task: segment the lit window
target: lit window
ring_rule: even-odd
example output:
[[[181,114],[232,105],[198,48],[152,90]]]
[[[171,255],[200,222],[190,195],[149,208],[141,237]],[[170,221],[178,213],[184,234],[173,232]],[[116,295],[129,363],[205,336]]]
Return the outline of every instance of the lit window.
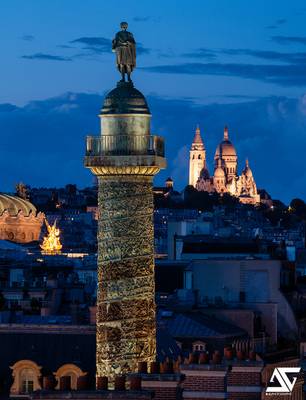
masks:
[[[21,371],[21,392],[24,393],[30,393],[34,391],[34,378],[35,372],[30,368],[26,368]]]
[[[205,351],[206,349],[206,344],[203,342],[194,342],[193,345],[193,352],[200,351]]]
[[[23,381],[22,382],[22,393],[32,393],[34,389],[34,382],[31,380],[25,380]]]

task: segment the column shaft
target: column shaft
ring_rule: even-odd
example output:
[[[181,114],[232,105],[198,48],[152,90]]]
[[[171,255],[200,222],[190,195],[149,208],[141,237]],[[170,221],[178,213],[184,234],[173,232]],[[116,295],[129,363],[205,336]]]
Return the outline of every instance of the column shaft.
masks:
[[[117,374],[124,374],[130,372],[136,372],[138,361],[154,362],[156,354],[156,342],[154,260],[153,208],[152,177],[142,175],[120,176],[99,176],[99,191],[98,270],[97,321],[97,376],[107,376],[111,379]]]

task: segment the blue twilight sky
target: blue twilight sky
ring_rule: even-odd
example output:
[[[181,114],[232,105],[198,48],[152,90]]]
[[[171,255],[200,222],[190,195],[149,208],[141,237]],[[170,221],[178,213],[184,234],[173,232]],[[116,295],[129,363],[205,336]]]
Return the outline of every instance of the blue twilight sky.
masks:
[[[110,50],[110,42],[122,20],[127,20],[138,45],[137,68],[133,75],[134,84],[147,96],[153,116],[152,124],[153,132],[166,136],[168,169],[158,176],[156,183],[160,184],[169,174],[173,177],[177,188],[181,189],[187,184],[189,147],[196,124],[200,124],[211,172],[214,150],[221,139],[224,124],[229,125],[230,137],[238,151],[240,170],[248,156],[259,188],[265,188],[275,197],[287,201],[293,197],[306,198],[306,173],[303,160],[306,146],[306,2],[301,0],[258,0],[254,1],[236,0],[145,1],[63,0],[2,0],[0,7],[1,14],[0,35],[1,65],[0,94],[0,127],[2,139],[0,149],[0,191],[11,191],[16,183],[21,180],[32,186],[58,186],[71,182],[83,186],[91,184],[91,176],[82,166],[85,135],[89,132],[99,133],[99,122],[97,116],[105,92],[114,86],[119,77],[114,64],[114,55]]]

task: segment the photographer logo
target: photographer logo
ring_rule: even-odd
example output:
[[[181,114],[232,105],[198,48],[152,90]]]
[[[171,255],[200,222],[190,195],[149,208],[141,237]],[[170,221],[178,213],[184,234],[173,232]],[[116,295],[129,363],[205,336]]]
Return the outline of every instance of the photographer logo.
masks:
[[[270,383],[278,383],[278,386],[267,386],[266,393],[274,394],[285,393],[287,394],[292,392],[297,379],[297,376],[302,368],[296,367],[280,367],[274,369],[272,376],[271,375]]]

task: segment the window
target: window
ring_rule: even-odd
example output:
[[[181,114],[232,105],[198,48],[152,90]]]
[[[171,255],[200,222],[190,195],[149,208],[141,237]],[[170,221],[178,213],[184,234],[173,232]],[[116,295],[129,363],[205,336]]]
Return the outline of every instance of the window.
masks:
[[[15,394],[23,394],[30,393],[37,390],[41,389],[41,385],[40,381],[41,375],[40,371],[41,369],[35,362],[28,360],[19,360],[11,367],[13,371],[13,376],[14,380],[11,388],[11,392]]]
[[[22,393],[32,393],[34,390],[34,382],[31,380],[25,380],[23,381],[22,382]]]
[[[205,351],[206,349],[206,343],[202,342],[197,341],[199,342],[194,342],[192,346],[193,348],[193,352],[200,351],[198,352],[202,351]]]
[[[8,232],[7,235],[7,239],[10,240],[14,240],[14,233],[12,232]]]
[[[24,393],[30,393],[34,391],[34,372],[33,370],[29,368],[26,368],[22,370],[21,375],[21,392]]]

